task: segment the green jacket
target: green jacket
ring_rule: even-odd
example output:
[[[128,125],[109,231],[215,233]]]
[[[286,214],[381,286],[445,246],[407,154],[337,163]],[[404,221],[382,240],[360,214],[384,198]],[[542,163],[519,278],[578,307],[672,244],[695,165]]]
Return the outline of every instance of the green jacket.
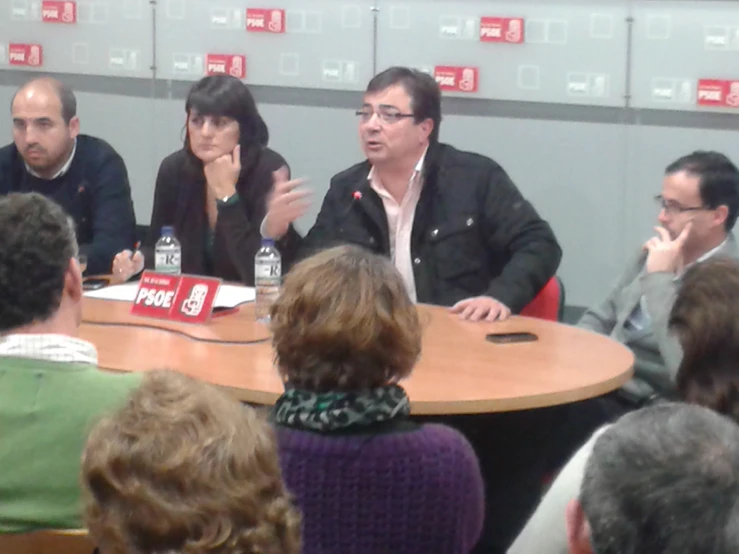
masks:
[[[120,406],[133,388],[140,384],[141,374],[117,374],[104,372],[92,366],[18,358],[2,357],[0,361],[0,533],[20,533],[43,528],[78,528],[82,527],[79,478],[81,454],[88,432],[101,415]]]

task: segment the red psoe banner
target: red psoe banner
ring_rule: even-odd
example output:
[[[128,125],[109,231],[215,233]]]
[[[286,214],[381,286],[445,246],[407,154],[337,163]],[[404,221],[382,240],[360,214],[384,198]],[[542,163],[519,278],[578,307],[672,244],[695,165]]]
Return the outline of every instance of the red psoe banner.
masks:
[[[434,77],[442,91],[448,91],[470,93],[474,93],[478,91],[479,74],[477,67],[457,66],[436,66],[434,69]]]
[[[250,32],[256,32],[280,34],[285,32],[285,10],[281,9],[248,8],[246,11],[246,30]]]
[[[54,23],[75,24],[77,21],[77,13],[76,2],[72,1],[42,0],[42,21],[48,23]]]
[[[10,65],[14,66],[41,67],[43,64],[43,47],[39,44],[10,43],[8,49],[8,60]]]
[[[480,23],[480,41],[485,42],[499,43],[522,44],[524,41],[524,18],[518,18],[488,17],[482,17]]]
[[[224,74],[229,75],[243,80],[246,76],[246,58],[244,55],[222,54],[207,54],[206,59],[206,75],[219,75]]]

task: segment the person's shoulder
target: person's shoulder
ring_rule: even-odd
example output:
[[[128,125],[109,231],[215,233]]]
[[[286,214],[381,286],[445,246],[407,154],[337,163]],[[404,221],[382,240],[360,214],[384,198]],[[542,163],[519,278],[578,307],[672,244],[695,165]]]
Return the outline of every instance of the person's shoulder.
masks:
[[[11,143],[0,148],[0,170],[6,170],[12,166],[16,162],[18,158],[18,149],[12,141]]]
[[[81,134],[77,136],[76,150],[76,154],[86,158],[94,157],[107,159],[110,158],[123,159],[110,143],[103,139],[89,135]]]
[[[460,150],[451,145],[443,143],[438,143],[430,152],[435,158],[437,164],[442,168],[453,167],[460,167],[472,170],[484,170],[501,169],[501,167],[496,161],[491,158],[478,153]]]
[[[331,186],[341,187],[344,186],[356,186],[357,183],[361,181],[366,180],[370,170],[370,163],[366,160],[361,162],[357,163],[346,169],[341,171],[333,176],[331,180]]]
[[[159,177],[167,178],[173,175],[179,175],[187,163],[187,157],[185,149],[180,149],[171,153],[162,159],[159,168]]]
[[[181,148],[171,153],[163,158],[159,166],[166,167],[172,167],[181,166],[185,162],[186,158],[186,151]]]
[[[84,377],[84,384],[79,385],[85,389],[85,394],[91,395],[95,395],[112,400],[126,398],[131,391],[139,386],[141,382],[143,374],[138,372],[111,372],[95,367],[91,367],[83,373]]]
[[[264,147],[260,160],[260,165],[271,172],[275,171],[284,166],[290,167],[289,166],[285,158],[279,153],[268,147]]]

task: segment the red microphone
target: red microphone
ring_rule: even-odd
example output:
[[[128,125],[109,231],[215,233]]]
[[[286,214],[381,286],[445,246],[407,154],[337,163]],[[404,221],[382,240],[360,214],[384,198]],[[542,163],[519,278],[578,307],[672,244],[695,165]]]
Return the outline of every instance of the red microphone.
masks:
[[[354,199],[357,200],[361,200],[362,196],[362,194],[361,192],[357,190],[358,191],[354,191],[353,196]]]

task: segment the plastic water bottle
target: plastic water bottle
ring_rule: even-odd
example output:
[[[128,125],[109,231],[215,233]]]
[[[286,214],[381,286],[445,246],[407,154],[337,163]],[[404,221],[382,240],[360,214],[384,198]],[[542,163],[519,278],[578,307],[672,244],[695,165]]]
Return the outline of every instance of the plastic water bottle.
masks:
[[[267,322],[271,319],[269,313],[272,305],[279,294],[281,282],[281,256],[276,248],[272,239],[263,238],[261,247],[256,254],[255,259],[255,288],[256,296],[255,307],[256,319],[263,322]]]
[[[181,273],[181,245],[174,235],[174,228],[170,226],[162,226],[161,236],[155,246],[155,271],[159,273],[178,275]]]

